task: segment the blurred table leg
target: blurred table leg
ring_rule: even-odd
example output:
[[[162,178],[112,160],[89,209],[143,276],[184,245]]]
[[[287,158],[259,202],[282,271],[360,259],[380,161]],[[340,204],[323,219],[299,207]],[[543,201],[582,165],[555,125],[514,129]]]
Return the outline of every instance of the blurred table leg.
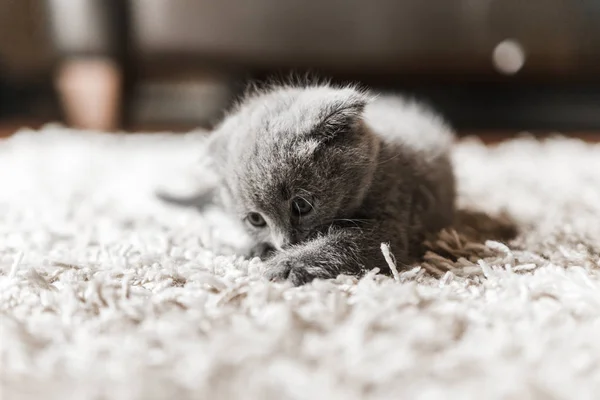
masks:
[[[57,72],[55,84],[61,100],[67,122],[70,126],[83,129],[104,130],[113,130],[118,128],[120,124],[120,114],[122,98],[122,72],[116,63],[112,60],[104,58],[76,58],[63,60]]]

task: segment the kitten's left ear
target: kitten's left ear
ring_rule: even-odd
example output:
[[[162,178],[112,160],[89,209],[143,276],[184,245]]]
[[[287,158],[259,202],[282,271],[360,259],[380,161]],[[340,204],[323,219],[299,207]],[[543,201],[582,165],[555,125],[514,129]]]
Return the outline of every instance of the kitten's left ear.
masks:
[[[338,101],[331,105],[321,122],[316,126],[315,133],[326,141],[331,140],[339,136],[352,130],[356,124],[360,122],[364,109],[370,99],[366,96],[358,94],[344,101]]]

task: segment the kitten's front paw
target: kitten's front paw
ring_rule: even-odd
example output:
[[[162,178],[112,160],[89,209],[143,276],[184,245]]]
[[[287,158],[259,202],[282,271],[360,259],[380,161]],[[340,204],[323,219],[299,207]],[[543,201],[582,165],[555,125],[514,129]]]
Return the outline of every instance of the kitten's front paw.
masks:
[[[277,256],[267,262],[267,269],[264,276],[269,280],[274,281],[283,281],[288,280],[295,286],[299,286],[308,283],[317,278],[325,279],[334,277],[322,268],[309,264],[302,260],[295,258]]]

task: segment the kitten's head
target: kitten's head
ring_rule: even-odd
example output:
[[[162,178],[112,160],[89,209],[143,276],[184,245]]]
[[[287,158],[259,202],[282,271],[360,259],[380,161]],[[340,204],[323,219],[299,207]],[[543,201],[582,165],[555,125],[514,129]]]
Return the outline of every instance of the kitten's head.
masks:
[[[225,194],[231,210],[237,214],[257,242],[267,243],[278,249],[299,242],[338,219],[348,218],[361,203],[374,173],[379,142],[362,123],[362,111],[371,98],[365,93],[353,88],[333,88],[329,86],[307,87],[281,87],[253,95],[242,102],[217,130],[216,134],[225,140],[221,141],[220,155]]]

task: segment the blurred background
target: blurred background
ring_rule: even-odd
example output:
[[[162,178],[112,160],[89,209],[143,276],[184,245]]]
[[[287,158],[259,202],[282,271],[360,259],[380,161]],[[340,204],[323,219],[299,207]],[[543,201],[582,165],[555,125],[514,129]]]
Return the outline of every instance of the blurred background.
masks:
[[[212,126],[250,80],[262,80],[273,75],[284,78],[291,72],[328,77],[340,82],[356,81],[384,91],[400,91],[422,99],[437,107],[461,134],[477,134],[492,140],[526,130],[543,133],[556,130],[597,140],[600,136],[600,0],[159,0],[0,0],[0,135],[8,135],[20,126],[37,127],[47,122],[61,122],[77,128],[133,131],[181,131]]]

